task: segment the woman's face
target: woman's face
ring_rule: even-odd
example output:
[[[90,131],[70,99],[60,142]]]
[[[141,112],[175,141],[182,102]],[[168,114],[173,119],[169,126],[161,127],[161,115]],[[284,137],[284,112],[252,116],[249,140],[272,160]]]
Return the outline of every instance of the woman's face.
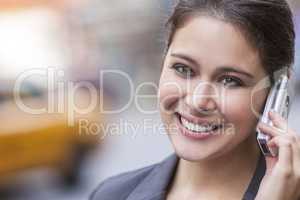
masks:
[[[159,93],[161,117],[177,155],[188,160],[195,161],[213,158],[235,150],[245,152],[253,147],[257,148],[255,131],[257,120],[253,110],[260,112],[264,105],[268,91],[264,90],[256,93],[251,106],[251,93],[256,83],[267,75],[260,62],[258,51],[250,45],[242,33],[233,25],[211,17],[197,16],[188,20],[185,25],[176,31],[165,59],[160,81]],[[214,131],[208,130],[216,125],[220,127]]]

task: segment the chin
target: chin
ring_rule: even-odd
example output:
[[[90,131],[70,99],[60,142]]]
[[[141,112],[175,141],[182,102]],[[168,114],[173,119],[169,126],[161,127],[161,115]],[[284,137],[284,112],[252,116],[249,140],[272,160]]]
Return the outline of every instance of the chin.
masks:
[[[219,157],[220,155],[219,156],[214,154],[195,154],[189,153],[191,154],[184,152],[178,152],[178,153],[176,152],[178,156],[179,157],[184,160],[191,162],[200,162],[212,160]]]
[[[209,160],[210,156],[209,154],[202,154],[196,153],[196,154],[192,152],[188,152],[184,151],[184,152],[177,150],[175,150],[176,153],[178,157],[184,160],[191,162],[197,162],[202,161]]]
[[[216,158],[224,153],[224,152],[220,150],[223,149],[223,148],[215,146],[211,147],[213,146],[207,147],[209,146],[203,147],[195,146],[188,144],[190,145],[188,145],[177,143],[175,141],[171,143],[173,143],[173,147],[177,156],[181,158],[182,159],[192,162],[195,162],[204,161]]]
[[[207,149],[202,151],[193,149],[185,149],[175,148],[175,151],[178,157],[187,161],[194,162],[207,161],[216,159],[226,155],[226,154],[231,151],[227,149],[225,152],[223,148],[221,148]]]
[[[196,162],[212,160],[226,155],[234,150],[238,145],[238,141],[234,140],[234,138],[232,137],[217,137],[211,140],[199,142],[200,141],[195,141],[187,140],[184,136],[183,138],[180,134],[178,135],[169,135],[170,142],[171,142],[174,150],[178,157],[191,162]]]

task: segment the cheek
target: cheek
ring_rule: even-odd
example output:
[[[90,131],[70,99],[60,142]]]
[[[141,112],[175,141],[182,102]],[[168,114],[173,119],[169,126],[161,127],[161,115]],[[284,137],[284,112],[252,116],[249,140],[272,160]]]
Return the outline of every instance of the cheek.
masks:
[[[251,98],[251,90],[246,89],[248,90],[231,92],[227,94],[224,103],[224,108],[223,112],[225,116],[229,123],[231,123],[239,133],[243,133],[248,134],[244,131],[248,129],[251,133],[252,131],[257,126],[255,126],[258,120],[261,109],[263,108],[266,95],[265,91],[263,91],[259,94],[252,96],[252,101]]]
[[[236,90],[232,89],[231,91],[230,89],[224,92],[220,98],[221,100],[222,101],[218,103],[222,106],[222,112],[228,115],[233,115],[233,114],[237,115],[242,111],[248,111],[245,113],[248,113],[251,108],[251,92],[245,89],[246,90]]]
[[[254,126],[252,125],[256,122],[256,118],[251,104],[251,92],[247,90],[243,90],[245,91],[232,91],[227,94],[225,100],[223,109],[224,107],[223,113],[224,113],[227,120],[231,123],[237,128],[241,128],[245,130],[246,126],[248,127]]]
[[[267,98],[269,91],[268,89],[264,89],[266,90],[262,90],[257,92],[253,94],[252,95],[252,108],[253,112],[256,116],[258,118],[260,117],[264,109]]]
[[[243,112],[239,114],[245,114],[258,117],[260,116],[256,116],[260,114],[264,106],[267,94],[266,91],[261,91],[257,93],[253,94],[251,93],[251,89],[246,89],[244,90],[234,91],[230,91],[225,94],[223,99],[226,99],[220,104],[223,104],[223,108],[224,108],[223,112],[228,113],[236,113],[238,117],[239,116],[238,112]]]
[[[160,106],[160,110],[163,111],[173,110],[174,107],[183,94],[183,83],[170,72],[166,71],[163,71],[161,75],[160,81],[159,84],[159,94],[158,94]]]

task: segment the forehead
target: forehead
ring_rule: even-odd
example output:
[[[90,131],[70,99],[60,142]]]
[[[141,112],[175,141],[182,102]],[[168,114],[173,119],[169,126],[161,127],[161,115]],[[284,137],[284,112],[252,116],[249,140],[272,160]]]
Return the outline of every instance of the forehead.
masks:
[[[204,16],[199,16],[189,19],[185,24],[185,25],[177,29],[175,33],[168,52],[169,57],[171,53],[182,53],[187,54],[192,57],[201,65],[214,67],[219,66],[238,66],[246,70],[251,71],[263,70],[261,64],[258,51],[250,43],[243,34],[236,26],[221,20],[212,17]]]

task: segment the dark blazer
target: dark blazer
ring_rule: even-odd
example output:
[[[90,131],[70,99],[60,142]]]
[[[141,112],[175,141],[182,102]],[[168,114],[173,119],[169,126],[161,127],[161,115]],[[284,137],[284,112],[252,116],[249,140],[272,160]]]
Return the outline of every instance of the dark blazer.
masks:
[[[103,181],[92,194],[90,197],[90,200],[165,200],[166,196],[167,188],[173,177],[179,159],[176,154],[172,154],[164,160],[162,162],[132,171],[120,174],[109,178]],[[261,155],[257,166],[255,172],[242,200],[254,200],[258,190],[260,182],[263,177],[265,173],[266,166],[265,159],[263,155]]]

